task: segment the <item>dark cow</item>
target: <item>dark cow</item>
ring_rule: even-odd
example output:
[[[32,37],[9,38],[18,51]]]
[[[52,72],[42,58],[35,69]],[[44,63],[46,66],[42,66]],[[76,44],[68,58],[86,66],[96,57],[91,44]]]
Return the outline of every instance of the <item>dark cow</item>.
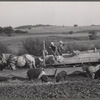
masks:
[[[98,74],[100,69],[100,64],[98,64],[97,66],[82,66],[83,71],[85,71],[87,76],[90,77],[91,75],[92,79],[95,79],[95,75],[96,73]],[[97,72],[98,72],[98,73]]]
[[[0,71],[2,71],[6,66],[6,64],[0,63]]]
[[[67,72],[66,71],[62,71],[58,73],[56,77],[56,82],[63,81],[64,79],[64,82],[67,75]]]
[[[48,82],[48,78],[46,74],[43,70],[44,69],[38,68],[34,68],[36,69],[30,69],[27,71],[27,75],[29,79],[29,80],[40,79],[41,79],[42,82]]]

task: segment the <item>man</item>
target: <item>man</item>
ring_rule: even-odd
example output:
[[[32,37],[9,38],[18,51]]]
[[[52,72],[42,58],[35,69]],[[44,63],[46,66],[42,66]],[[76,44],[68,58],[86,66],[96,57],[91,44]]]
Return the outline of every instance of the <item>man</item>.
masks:
[[[64,46],[65,44],[61,41],[59,41],[59,44],[57,48],[59,55],[62,55],[62,50],[64,50]]]
[[[58,56],[59,55],[57,49],[57,47],[54,42],[51,42],[51,43],[50,47],[53,53],[55,59],[56,61],[56,56]]]

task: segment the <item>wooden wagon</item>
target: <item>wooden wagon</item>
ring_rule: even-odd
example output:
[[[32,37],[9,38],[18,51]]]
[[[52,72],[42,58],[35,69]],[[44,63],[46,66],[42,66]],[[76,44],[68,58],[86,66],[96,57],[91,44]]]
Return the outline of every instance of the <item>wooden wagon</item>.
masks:
[[[44,60],[43,58],[44,62],[44,69],[48,75],[55,75],[62,70],[68,71],[66,72],[69,74],[75,71],[84,71],[82,70],[82,66],[83,64],[90,65],[96,65],[100,63],[100,53],[98,51],[92,50],[81,52],[77,53],[79,54],[74,55],[68,54],[64,54],[62,55],[63,59],[62,62],[58,63],[54,62],[56,63],[50,64],[46,64],[45,62],[46,56],[44,52],[45,50],[45,40],[43,44],[44,48],[43,52],[43,56]],[[54,56],[52,55],[47,55],[50,56]]]

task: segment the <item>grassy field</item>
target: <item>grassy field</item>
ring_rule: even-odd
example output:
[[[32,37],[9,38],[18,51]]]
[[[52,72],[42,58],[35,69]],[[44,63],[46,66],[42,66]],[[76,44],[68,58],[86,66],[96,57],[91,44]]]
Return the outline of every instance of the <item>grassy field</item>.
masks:
[[[76,27],[68,26],[53,26],[53,25],[51,26],[35,27],[33,27],[29,29],[25,28],[27,29],[23,29],[21,30],[26,30],[29,32],[26,34],[21,34],[10,36],[0,36],[0,43],[1,43],[8,47],[9,50],[10,48],[10,51],[14,53],[17,53],[21,50],[19,49],[23,49],[23,45],[22,42],[28,39],[29,39],[33,40],[37,38],[41,40],[49,41],[49,42],[53,41],[57,42],[61,40],[67,44],[73,43],[70,45],[75,46],[73,45],[80,46],[80,48],[83,46],[88,47],[86,46],[92,47],[88,49],[90,49],[94,47],[95,46],[97,46],[97,48],[100,48],[99,44],[100,42],[100,32],[98,30],[100,29],[100,25],[90,26],[80,26]],[[97,38],[96,40],[92,40],[90,41],[88,36],[89,34],[88,35],[89,30],[96,30],[97,32]],[[72,31],[75,33],[71,34],[67,33],[70,31]]]
[[[31,34],[35,33],[33,34],[38,33],[54,33],[58,34],[59,33],[63,33],[67,34],[69,31],[78,32],[82,31],[83,32],[91,30],[99,30],[100,32],[100,25],[88,26],[76,26],[78,27],[70,26],[61,26],[52,25],[48,26],[44,26],[36,27],[26,28],[22,29],[24,28],[21,29],[29,32],[27,33],[33,33]]]

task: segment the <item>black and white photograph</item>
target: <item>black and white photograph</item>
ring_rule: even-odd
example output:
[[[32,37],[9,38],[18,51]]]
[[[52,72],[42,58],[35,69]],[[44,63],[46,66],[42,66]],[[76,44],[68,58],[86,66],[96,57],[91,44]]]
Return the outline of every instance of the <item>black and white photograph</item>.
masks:
[[[94,100],[92,99],[100,98],[100,2],[96,2],[76,1],[78,2],[70,1],[55,1],[57,2],[51,1],[37,1],[39,2],[34,1],[22,2],[14,1],[6,2],[0,2],[0,99],[4,99],[11,100],[9,99],[20,100],[18,99],[25,100],[45,99],[51,100],[56,99],[85,99],[83,100],[89,99]]]

